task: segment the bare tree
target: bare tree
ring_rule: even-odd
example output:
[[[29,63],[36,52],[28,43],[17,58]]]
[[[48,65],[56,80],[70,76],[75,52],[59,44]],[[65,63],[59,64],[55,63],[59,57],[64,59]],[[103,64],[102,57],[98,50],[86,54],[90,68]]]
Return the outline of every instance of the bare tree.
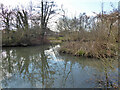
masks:
[[[19,28],[25,29],[23,30],[28,30],[29,25],[28,24],[28,15],[27,11],[23,10],[22,11],[18,10],[17,9],[16,16],[16,26],[17,30]]]
[[[50,19],[56,14],[56,10],[54,9],[55,5],[54,1],[49,2],[47,1],[42,0],[41,3],[41,27],[42,31],[41,36],[42,34],[42,39],[44,39],[45,30],[47,29],[47,25],[49,20]]]
[[[6,9],[2,3],[0,6],[1,11],[0,14],[1,20],[3,24],[2,27],[5,27],[5,30],[9,33],[11,23],[13,18],[12,15],[13,14],[12,10],[9,9],[8,11],[7,7]]]

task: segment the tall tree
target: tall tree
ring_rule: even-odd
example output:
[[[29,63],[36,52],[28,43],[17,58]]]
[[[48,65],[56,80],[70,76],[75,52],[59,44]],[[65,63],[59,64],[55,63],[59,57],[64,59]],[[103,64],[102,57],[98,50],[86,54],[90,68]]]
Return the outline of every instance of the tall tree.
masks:
[[[6,9],[2,3],[0,6],[1,11],[0,14],[1,20],[4,25],[1,26],[5,27],[5,30],[9,33],[10,28],[10,24],[11,24],[13,18],[12,15],[13,14],[12,10],[11,10],[7,8]]]
[[[18,10],[16,14],[16,27],[17,29],[20,28],[27,30],[29,25],[28,24],[28,16],[27,11],[23,10],[22,11]]]
[[[54,15],[56,14],[56,10],[53,8],[56,6],[54,2],[54,1],[49,2],[51,1],[46,1],[42,0],[41,3],[41,27],[42,31],[41,36],[42,34],[42,41],[44,38],[46,28],[47,30],[47,26],[49,19],[51,19],[53,16]]]

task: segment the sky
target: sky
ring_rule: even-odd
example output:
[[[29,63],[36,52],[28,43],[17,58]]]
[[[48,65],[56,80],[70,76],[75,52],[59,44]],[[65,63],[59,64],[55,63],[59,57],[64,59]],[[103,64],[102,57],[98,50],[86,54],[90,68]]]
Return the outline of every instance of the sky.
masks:
[[[119,0],[52,0],[55,1],[58,7],[58,8],[62,6],[60,5],[63,5],[63,9],[65,10],[67,16],[71,18],[73,18],[75,16],[79,16],[80,13],[84,13],[84,11],[87,15],[91,16],[93,16],[96,15],[92,12],[100,13],[101,11],[101,3],[104,2],[104,11],[109,11],[113,9],[110,5],[110,2],[112,2],[114,7],[117,8],[118,8],[118,4]],[[27,7],[29,5],[30,1],[34,4],[32,5],[34,5],[38,4],[38,2],[40,3],[41,0],[0,0],[0,3],[2,3],[7,6],[9,6],[9,5],[13,7],[17,6],[17,5],[21,6],[21,5],[25,7]],[[50,26],[51,28],[51,25]]]
[[[102,1],[104,2],[104,9],[105,11],[109,11],[113,9],[112,8],[110,5],[110,2],[112,2],[114,7],[116,7],[117,9],[119,0],[59,0],[54,0],[58,6],[59,7],[61,7],[62,4],[64,9],[65,9],[68,16],[73,17],[79,15],[81,13],[86,12],[86,14],[91,15],[93,15],[93,12],[95,12],[99,13],[101,10],[101,5]],[[35,4],[39,1],[41,0],[0,0],[0,3],[2,3],[8,6],[8,5],[13,6],[14,6],[14,7],[18,5],[22,5],[26,7],[26,5],[27,7],[30,1],[33,1],[31,2]]]
[[[86,14],[91,15],[93,15],[93,12],[97,12],[97,13],[101,12],[101,5],[102,1],[104,2],[104,10],[107,11],[105,10],[109,11],[113,9],[112,8],[110,5],[110,2],[112,2],[115,8],[116,7],[117,9],[119,0],[68,0],[63,0],[63,3],[62,0],[54,0],[58,3],[60,4],[58,5],[63,4],[63,7],[68,11],[69,15],[73,16],[78,15],[79,15],[79,13],[87,12],[86,13]]]

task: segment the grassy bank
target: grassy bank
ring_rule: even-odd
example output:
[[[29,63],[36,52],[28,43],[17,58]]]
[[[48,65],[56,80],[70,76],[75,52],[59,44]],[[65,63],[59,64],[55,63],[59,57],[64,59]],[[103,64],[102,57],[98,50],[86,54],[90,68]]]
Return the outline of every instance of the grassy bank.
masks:
[[[117,56],[116,50],[117,51],[118,50],[117,45],[118,44],[114,44],[108,43],[108,44],[96,42],[95,41],[83,42],[75,41],[71,41],[73,42],[66,42],[62,44],[60,50],[58,50],[62,53],[73,54],[71,55],[78,56],[82,56],[95,58],[99,58],[103,57],[101,58],[106,57],[113,57]]]
[[[119,44],[118,37],[118,26],[117,19],[118,13],[115,11],[114,11],[107,14],[101,14],[101,13],[95,16],[94,19],[89,17],[88,16],[84,14],[82,15],[78,18],[68,19],[69,18],[62,19],[59,21],[58,28],[61,30],[60,35],[64,36],[62,41],[64,42],[61,46],[61,47],[59,51],[63,53],[71,54],[77,56],[93,57],[96,58],[109,58],[114,57],[118,55],[118,42]],[[82,20],[83,18],[83,21],[79,21]],[[64,23],[63,25],[61,24]],[[80,24],[83,23],[82,25]],[[80,26],[82,27],[79,27]]]
[[[62,40],[62,38],[58,36],[54,37],[56,36],[51,36],[49,37],[48,38],[49,42],[52,44],[59,44],[63,43]]]

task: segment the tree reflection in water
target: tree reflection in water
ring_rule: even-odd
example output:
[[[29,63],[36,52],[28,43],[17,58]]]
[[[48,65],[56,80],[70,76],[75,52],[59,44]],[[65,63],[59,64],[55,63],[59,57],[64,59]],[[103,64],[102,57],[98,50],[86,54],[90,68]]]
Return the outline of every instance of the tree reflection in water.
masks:
[[[115,69],[117,68],[115,68],[116,66],[114,63],[115,62],[116,62],[118,61],[114,59],[116,58],[107,58],[103,57],[105,58],[101,59],[102,61],[102,65],[104,69],[103,68],[104,72],[104,76],[103,74],[102,78],[97,78],[99,79],[98,82],[100,87],[109,88],[118,88],[118,72],[117,74],[111,73],[109,72],[114,71],[119,71]],[[110,75],[113,74],[115,75]],[[117,67],[118,67],[119,66],[117,66]]]
[[[101,82],[99,83],[98,84],[98,80],[104,80],[104,82],[108,80],[108,78],[111,80],[114,78],[109,78],[111,76],[107,76],[110,74],[114,72],[115,72],[115,75],[117,75],[115,70],[111,68],[108,68],[113,65],[113,62],[109,64],[108,62],[106,66],[102,61],[98,60],[91,59],[85,58],[80,58],[68,55],[60,54],[56,51],[56,48],[52,46],[45,45],[43,46],[29,47],[3,48],[2,55],[3,58],[2,63],[2,72],[3,80],[1,81],[2,85],[2,87],[22,87],[41,88],[39,87],[46,88],[51,88],[55,87],[58,88],[65,87],[69,88],[74,87],[76,88],[79,87],[83,88],[98,87]],[[117,69],[116,65],[114,65],[116,67],[112,67],[116,69]],[[100,78],[104,76],[104,78]],[[88,82],[89,80],[90,82],[90,83]],[[91,79],[92,77],[92,81]]]
[[[42,86],[40,87],[51,87],[52,84],[54,79],[52,78],[52,74],[54,74],[52,68],[49,68],[48,60],[46,55],[45,54],[44,50],[49,47],[46,46],[45,48],[45,46],[41,48],[37,48],[37,47],[31,50],[29,46],[29,51],[28,48],[23,48],[25,49],[20,48],[16,49],[12,48],[14,49],[8,48],[4,50],[3,48],[3,54],[4,52],[3,56],[2,65],[3,70],[2,68],[3,75],[1,75],[5,78],[3,79],[10,79],[11,77],[11,75],[20,75],[16,78],[21,78],[26,79],[30,81],[32,86],[35,87],[37,86],[35,86],[36,84],[36,80],[38,83],[38,81],[42,82],[41,84]],[[7,86],[7,81],[6,84],[5,86]],[[50,81],[52,82],[49,82]]]

